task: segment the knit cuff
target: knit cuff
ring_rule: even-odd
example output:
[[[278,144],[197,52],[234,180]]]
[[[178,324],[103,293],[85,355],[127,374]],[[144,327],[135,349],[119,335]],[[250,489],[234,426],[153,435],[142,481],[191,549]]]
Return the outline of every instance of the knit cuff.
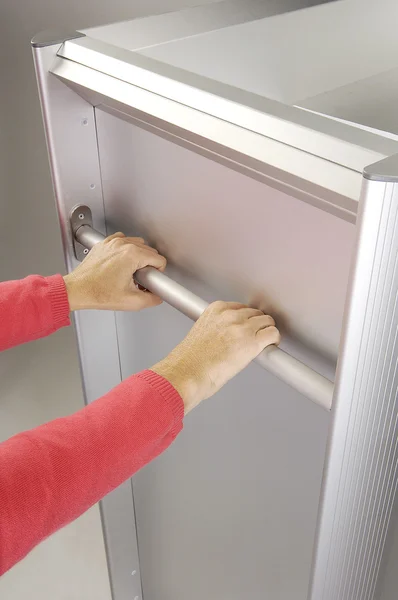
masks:
[[[171,433],[177,434],[181,427],[184,415],[184,405],[181,397],[169,381],[150,370],[146,370],[137,375],[139,378],[145,381],[161,395],[169,407],[173,415],[174,425]]]
[[[62,327],[70,325],[70,320],[69,316],[70,312],[70,308],[69,303],[66,286],[63,277],[60,275],[56,275],[46,278],[49,292],[49,298],[51,306],[54,328],[58,329]]]

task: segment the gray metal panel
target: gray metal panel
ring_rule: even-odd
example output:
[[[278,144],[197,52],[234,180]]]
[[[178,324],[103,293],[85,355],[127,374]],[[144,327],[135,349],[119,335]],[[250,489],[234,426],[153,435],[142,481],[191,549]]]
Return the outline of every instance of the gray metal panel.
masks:
[[[398,4],[393,0],[380,0],[376,3],[368,0],[345,0],[256,20],[161,44],[138,51],[143,55],[198,75],[272,99],[288,104],[299,104],[305,99],[398,67],[398,40],[396,34],[396,22],[398,18]]]
[[[396,109],[398,93],[398,68],[395,68],[325,92],[300,102],[300,107],[313,111],[319,114],[325,114],[345,121],[353,122],[372,129],[395,134],[395,140],[398,133],[398,121]]]
[[[166,453],[133,478],[143,590],[146,600],[165,598],[179,600],[260,598],[267,595],[274,600],[306,600],[328,424],[328,417],[308,401],[253,365],[214,399],[206,403],[186,420],[184,433]],[[289,197],[97,109],[97,119],[107,221],[111,229],[143,234],[172,260],[171,276],[209,301],[220,297],[250,300],[275,312],[291,329],[290,349],[306,362],[332,374],[337,348],[354,226]],[[181,340],[190,327],[190,321],[164,305],[158,309],[137,315],[118,314],[117,321],[123,377],[155,363]],[[319,356],[320,344],[330,360]]]
[[[49,72],[59,46],[34,47],[34,55],[46,133],[56,201],[67,268],[71,270],[78,264],[74,257],[72,239],[69,222],[69,215],[75,204],[87,202],[91,206],[95,228],[105,233],[104,211],[96,132],[95,113],[93,107],[62,83]],[[101,506],[111,578],[111,586],[114,600],[130,600],[135,597],[141,598],[141,592],[133,500],[131,487],[128,482],[103,500]],[[90,402],[104,394],[121,381],[118,346],[114,313],[87,311],[75,316],[82,376],[86,401]]]
[[[186,419],[184,433],[166,453],[134,478],[134,490],[142,580],[145,600],[203,600],[241,600],[245,598],[269,598],[273,600],[306,600],[328,424],[328,415],[253,365],[224,390]],[[119,328],[126,351],[124,358],[125,374],[159,358],[181,339],[189,326],[182,318],[164,310],[149,321],[140,322],[120,316]],[[131,335],[141,340],[141,349],[131,350]]]
[[[223,296],[256,303],[275,315],[285,335],[284,346],[288,352],[332,378],[338,349],[351,253],[355,232],[354,226],[325,212],[242,175],[113,116],[97,110],[101,149],[101,163],[106,182],[107,219],[110,227],[137,229],[161,250],[171,262],[178,265],[177,280],[183,273],[195,275],[192,290],[196,292],[197,280],[204,282]],[[207,301],[208,289],[203,294]]]
[[[373,600],[398,481],[397,471],[398,459],[397,443],[398,391],[397,363],[398,359],[397,334],[398,329],[397,312],[398,276],[397,267],[398,245],[398,187],[396,183],[364,180],[355,256],[350,285],[332,414],[332,420],[319,520],[311,596],[312,600]]]
[[[208,0],[208,4],[197,6],[163,14],[150,16],[125,22],[87,29],[83,32],[90,37],[131,51],[190,36],[273,15],[296,10],[306,7],[325,3],[332,0],[236,0],[216,1]]]

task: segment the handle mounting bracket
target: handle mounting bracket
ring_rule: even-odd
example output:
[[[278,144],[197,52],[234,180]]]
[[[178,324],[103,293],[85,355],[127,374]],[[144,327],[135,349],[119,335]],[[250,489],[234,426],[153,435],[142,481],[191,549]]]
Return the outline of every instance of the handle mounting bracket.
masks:
[[[72,236],[74,252],[76,259],[81,262],[85,258],[88,253],[88,249],[77,241],[76,237],[76,233],[80,227],[85,226],[93,227],[93,222],[91,209],[88,206],[82,205],[75,206],[70,215],[70,223],[72,231]]]

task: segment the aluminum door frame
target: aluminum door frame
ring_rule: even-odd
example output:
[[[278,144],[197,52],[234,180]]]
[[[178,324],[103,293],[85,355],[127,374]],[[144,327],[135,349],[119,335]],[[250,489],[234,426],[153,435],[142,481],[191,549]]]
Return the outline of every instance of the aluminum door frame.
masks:
[[[357,245],[347,303],[342,345],[336,384],[332,421],[320,509],[310,600],[371,600],[376,582],[397,483],[397,455],[394,441],[398,386],[394,362],[397,358],[396,337],[391,327],[395,322],[395,294],[398,284],[395,259],[397,250],[396,217],[398,213],[398,160],[396,154],[366,168],[363,180],[360,217],[357,229]],[[36,43],[34,50],[62,236],[68,269],[75,267],[68,221],[69,210],[77,203],[88,204],[92,207],[95,228],[105,233],[104,214],[93,103],[85,101],[50,73],[56,61],[59,67],[62,58],[56,59],[64,39]],[[103,501],[102,510],[112,588],[115,600],[141,599],[141,591],[133,498],[129,482]],[[121,380],[115,322],[112,315],[86,313],[76,318],[85,395],[88,403]],[[99,92],[78,79],[80,90],[86,87],[89,98],[99,98]],[[84,165],[72,149],[77,146],[84,151]],[[107,339],[107,349],[99,351],[104,332]],[[154,128],[150,117],[141,125]],[[205,151],[197,142],[196,151]],[[358,514],[371,518],[357,519]],[[159,134],[165,134],[156,123]],[[386,353],[390,360],[383,364]],[[348,218],[340,211],[340,218]]]
[[[351,222],[355,220],[364,167],[398,152],[398,142],[294,107],[285,105],[168,65],[142,55],[115,47],[86,36],[64,43],[51,71],[95,106],[103,105],[105,110],[116,110],[141,123],[144,127],[151,126],[162,135],[166,132],[174,137],[176,143],[193,144],[194,149],[250,176],[266,181],[268,185],[294,195],[300,199]]]
[[[105,235],[106,229],[94,107],[53,76],[50,71],[61,45],[68,36],[40,36],[33,44],[33,50],[57,209],[67,270],[72,271],[79,263],[75,260],[69,221],[69,215],[76,204],[89,204],[92,210],[94,226]],[[139,562],[132,483],[130,479],[100,501],[100,507],[110,581],[113,600],[142,600],[142,589]],[[108,392],[112,388],[121,382],[121,371],[115,317],[114,312],[98,311],[80,311],[74,316],[85,402],[89,403]]]
[[[332,413],[319,513],[310,596],[311,600],[373,600],[398,483],[398,443],[397,432],[398,410],[398,314],[397,310],[398,286],[398,154],[365,168],[357,226],[356,245],[347,297],[333,402]]]

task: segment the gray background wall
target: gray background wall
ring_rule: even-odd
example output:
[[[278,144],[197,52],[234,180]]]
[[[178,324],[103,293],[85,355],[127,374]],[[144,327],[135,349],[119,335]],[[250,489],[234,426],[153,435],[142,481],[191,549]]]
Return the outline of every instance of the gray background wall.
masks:
[[[63,271],[63,262],[34,73],[29,40],[40,30],[52,28],[78,29],[208,2],[202,0],[0,0],[0,7],[0,246],[0,280],[21,278],[31,273],[50,274]],[[0,358],[0,440],[4,440],[17,432],[77,410],[83,405],[75,342],[72,330],[65,330],[52,337],[3,353]],[[0,597],[15,600],[28,597],[43,600],[109,600],[110,595],[98,508],[95,507],[76,522],[52,537],[33,551],[30,556],[4,576],[0,582]]]

